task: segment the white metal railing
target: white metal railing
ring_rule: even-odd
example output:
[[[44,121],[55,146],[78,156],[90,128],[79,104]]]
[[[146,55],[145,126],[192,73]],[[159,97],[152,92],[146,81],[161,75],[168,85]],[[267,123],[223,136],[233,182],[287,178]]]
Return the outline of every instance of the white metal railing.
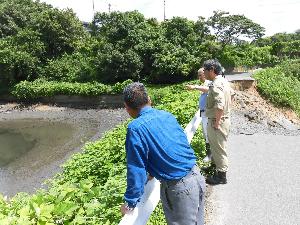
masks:
[[[147,222],[151,214],[154,210],[158,203],[160,199],[160,184],[158,180],[154,178],[152,180],[148,181],[146,185],[145,186],[144,193],[137,205],[132,213],[124,215],[124,216],[120,222],[119,225],[145,225]],[[200,114],[199,110],[198,110],[193,118],[186,127],[185,130],[189,143],[190,143],[193,137],[201,122],[202,118],[201,119]]]

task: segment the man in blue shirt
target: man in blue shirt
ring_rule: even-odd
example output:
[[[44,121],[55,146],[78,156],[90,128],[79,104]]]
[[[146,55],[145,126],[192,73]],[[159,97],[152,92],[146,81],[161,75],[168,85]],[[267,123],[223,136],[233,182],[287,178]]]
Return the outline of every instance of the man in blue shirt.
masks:
[[[144,186],[147,181],[147,173],[150,177],[154,177],[161,181],[161,199],[166,220],[168,224],[185,225],[203,225],[204,218],[204,197],[205,183],[204,179],[196,165],[196,158],[193,150],[190,146],[183,130],[173,115],[165,111],[155,109],[151,107],[151,103],[143,83],[133,83],[124,88],[124,101],[125,107],[130,116],[135,119],[128,125],[126,140],[127,178],[127,188],[124,196],[125,202],[121,207],[122,214],[126,214],[133,210],[140,199],[144,191]]]

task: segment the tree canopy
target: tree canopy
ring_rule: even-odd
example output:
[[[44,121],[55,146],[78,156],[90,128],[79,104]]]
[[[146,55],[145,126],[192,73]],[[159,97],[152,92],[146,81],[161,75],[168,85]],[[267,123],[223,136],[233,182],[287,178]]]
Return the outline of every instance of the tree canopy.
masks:
[[[229,71],[238,66],[267,66],[281,61],[288,57],[299,58],[299,33],[287,34],[277,34],[271,37],[263,38],[264,28],[242,15],[232,15],[227,12],[215,11],[213,15],[207,19],[200,17],[195,21],[180,17],[176,17],[160,22],[153,18],[145,18],[143,14],[137,11],[126,12],[96,13],[87,30],[76,16],[72,10],[60,10],[39,1],[27,0],[1,0],[0,8],[0,81],[6,83],[13,84],[23,80],[31,81],[40,78],[48,80],[75,82],[100,81],[98,82],[112,83],[128,79],[158,83],[173,83],[193,78],[205,59],[216,58]]]
[[[209,26],[211,27],[217,39],[224,45],[237,43],[243,38],[247,38],[251,40],[255,40],[263,36],[265,31],[263,27],[242,15],[229,15],[229,13],[224,11],[214,11],[214,15],[209,18],[208,21]]]

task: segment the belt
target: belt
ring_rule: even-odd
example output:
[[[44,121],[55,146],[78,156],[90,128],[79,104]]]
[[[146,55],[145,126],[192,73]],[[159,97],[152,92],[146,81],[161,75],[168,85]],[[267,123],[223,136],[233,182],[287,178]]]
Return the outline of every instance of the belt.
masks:
[[[225,117],[221,117],[221,119],[228,119],[230,117],[227,116]],[[217,119],[215,118],[209,118],[207,119],[213,120]]]
[[[195,171],[199,170],[198,166],[196,165],[194,165],[191,169],[187,174],[187,175],[179,179],[175,180],[160,180],[161,183],[164,183],[168,185],[174,185],[178,183],[183,181],[183,180],[195,175],[196,174],[198,173]]]

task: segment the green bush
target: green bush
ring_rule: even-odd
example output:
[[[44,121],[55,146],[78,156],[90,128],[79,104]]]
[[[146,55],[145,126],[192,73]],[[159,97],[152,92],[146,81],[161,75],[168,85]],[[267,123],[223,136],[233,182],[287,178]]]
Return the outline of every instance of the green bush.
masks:
[[[97,96],[105,94],[117,94],[122,92],[123,88],[127,85],[133,81],[128,80],[121,83],[117,82],[116,84],[112,85],[107,85],[95,82],[91,83],[71,83],[65,82],[47,81],[40,79],[31,82],[27,81],[23,81],[14,86],[12,90],[12,94],[19,99],[27,100],[34,99],[41,97],[49,97],[57,95],[67,95],[74,96],[72,95],[85,96]]]
[[[40,62],[39,58],[35,56],[28,51],[24,48],[23,48],[11,43],[15,41],[9,37],[5,39],[0,39],[0,73],[1,75],[0,80],[4,83],[10,85],[23,80],[33,80],[36,76],[38,72],[39,67],[37,66]]]
[[[259,71],[255,74],[255,78],[257,81],[257,85],[259,92],[260,92],[274,103],[279,105],[291,107],[300,116],[300,82],[295,76],[291,76],[291,72],[289,70],[291,63],[285,63],[285,64],[273,68],[269,68]],[[298,75],[299,75],[299,71],[295,71]],[[299,62],[295,64],[297,64],[299,68]]]
[[[200,60],[193,55],[189,53],[187,49],[178,47],[176,47],[172,44],[169,43],[164,45],[162,51],[154,54],[153,69],[151,73],[148,81],[155,83],[176,83],[191,79],[197,70],[199,66]]]
[[[300,59],[296,60],[290,60],[282,62],[279,66],[283,69],[281,70],[284,71],[285,75],[290,76],[292,76],[296,78],[300,81]]]
[[[140,57],[134,50],[130,49],[123,51],[111,45],[107,45],[102,48],[98,50],[97,56],[94,59],[94,63],[96,74],[96,80],[107,83],[113,83],[119,81],[123,81],[129,79],[135,80],[139,80],[140,76],[140,72],[143,65]]]
[[[292,41],[286,41],[288,42],[283,41],[277,42],[272,44],[272,54],[276,55],[278,57],[282,60],[284,59],[299,58],[300,56],[300,40],[296,40]]]
[[[78,53],[71,54],[73,55],[64,54],[61,58],[50,60],[41,72],[40,77],[50,81],[77,82],[86,82],[95,80],[95,73],[91,57]]]

